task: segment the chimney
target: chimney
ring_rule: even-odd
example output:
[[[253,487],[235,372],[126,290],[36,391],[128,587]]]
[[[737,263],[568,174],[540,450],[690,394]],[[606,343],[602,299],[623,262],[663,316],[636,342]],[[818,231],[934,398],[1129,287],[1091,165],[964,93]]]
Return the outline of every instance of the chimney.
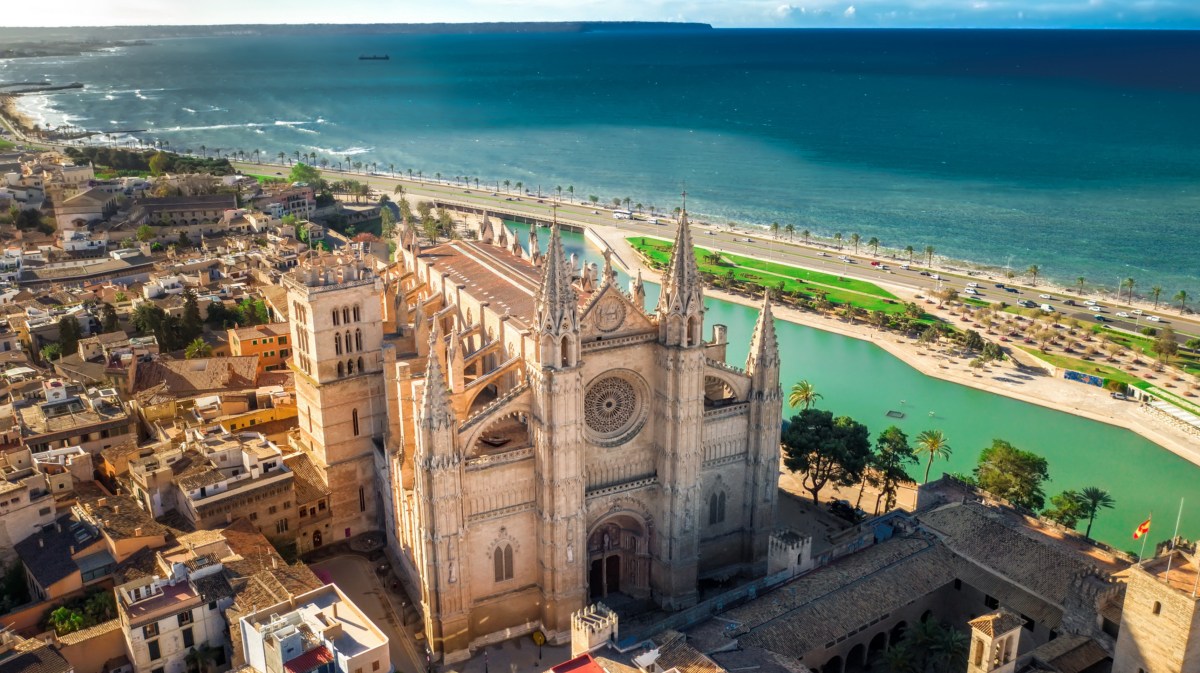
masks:
[[[141,537],[143,534],[143,528],[139,526],[134,529],[134,536],[137,537]]]
[[[38,544],[39,548],[44,548],[44,538],[39,536],[38,540]]]
[[[62,526],[60,521],[56,521],[55,524],[56,532],[61,533],[62,531]]]
[[[72,544],[69,548],[69,554],[73,556],[75,554],[76,550],[75,546]]]
[[[278,561],[277,557],[273,556],[272,557],[272,568],[277,570],[278,566]]]
[[[106,497],[102,497],[97,499],[96,504],[99,507],[103,507],[107,505]]]
[[[113,511],[115,515],[116,514],[120,512],[120,505],[116,503],[113,507]]]

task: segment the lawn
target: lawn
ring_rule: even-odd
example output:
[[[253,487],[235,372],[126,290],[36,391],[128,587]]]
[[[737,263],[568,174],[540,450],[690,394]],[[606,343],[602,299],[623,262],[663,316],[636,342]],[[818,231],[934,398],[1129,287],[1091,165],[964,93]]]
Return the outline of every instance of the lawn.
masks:
[[[1157,357],[1152,347],[1154,342],[1152,338],[1139,335],[1133,335],[1106,329],[1103,333],[1113,341],[1119,343],[1133,351],[1137,352],[1152,358]],[[1181,345],[1178,353],[1171,363],[1189,373],[1200,376],[1200,354],[1188,350]]]
[[[904,311],[904,304],[893,295],[866,281],[843,279],[833,275],[754,259],[738,255],[722,254],[720,264],[709,260],[712,251],[698,247],[694,249],[698,266],[701,272],[725,278],[731,273],[735,279],[765,287],[776,288],[782,283],[784,292],[801,292],[811,297],[827,296],[831,302],[838,304],[848,303],[870,311],[878,310],[896,315]],[[656,264],[665,267],[669,262],[673,244],[662,240],[643,237],[632,237],[627,240],[638,251]]]
[[[12,149],[16,145],[9,141],[0,138],[0,150],[5,150]]]
[[[1145,381],[1125,372],[1113,367],[1060,354],[1045,353],[1035,348],[1017,345],[1017,347],[1033,356],[1060,368],[1073,370],[1130,385],[1136,385]]]

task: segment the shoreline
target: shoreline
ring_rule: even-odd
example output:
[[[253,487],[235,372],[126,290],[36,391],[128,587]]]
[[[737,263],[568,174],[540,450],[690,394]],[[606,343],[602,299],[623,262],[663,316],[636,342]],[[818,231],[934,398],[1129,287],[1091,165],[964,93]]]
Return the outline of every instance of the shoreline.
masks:
[[[1200,442],[1173,426],[1160,425],[1136,403],[1111,400],[1107,391],[1047,375],[1023,381],[1019,390],[997,381],[1018,370],[1014,363],[1019,359],[1029,366],[1045,369],[1045,365],[1024,354],[1010,355],[1006,361],[989,363],[980,374],[970,368],[968,358],[955,357],[942,348],[921,346],[915,340],[896,333],[875,328],[864,322],[852,323],[777,303],[773,307],[776,319],[872,343],[924,375],[968,387],[1128,430],[1195,465],[1200,467]],[[660,273],[641,262],[641,258],[626,239],[626,233],[609,226],[591,229],[617,252],[616,258],[630,261],[633,267],[625,270],[631,275],[640,268],[644,279],[661,283]],[[705,296],[757,309],[762,301],[758,299],[706,285]],[[886,288],[908,302],[916,299],[908,288],[890,285]],[[926,309],[956,326],[959,321],[935,309]]]

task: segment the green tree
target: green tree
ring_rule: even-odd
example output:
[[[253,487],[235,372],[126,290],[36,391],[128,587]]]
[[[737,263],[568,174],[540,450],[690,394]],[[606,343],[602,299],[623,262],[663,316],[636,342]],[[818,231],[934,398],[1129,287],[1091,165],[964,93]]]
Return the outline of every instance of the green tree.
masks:
[[[1171,359],[1177,355],[1179,349],[1179,345],[1174,330],[1169,326],[1165,326],[1159,333],[1152,346],[1157,356],[1160,361],[1169,363]]]
[[[873,249],[873,255],[878,256],[878,249],[881,244],[880,240],[876,237],[872,237],[868,240],[867,245]]]
[[[199,336],[203,330],[203,321],[195,292],[189,288],[183,294],[184,305],[181,320],[181,338],[187,342]]]
[[[934,429],[921,432],[916,439],[917,453],[928,456],[928,460],[923,483],[928,483],[929,475],[934,459],[940,458],[948,461],[952,453],[952,449],[943,431]]]
[[[1156,285],[1151,287],[1151,296],[1153,297],[1154,305],[1154,309],[1158,309],[1157,308],[1159,304],[1159,299],[1163,289],[1161,286]]]
[[[165,153],[160,151],[154,154],[149,161],[149,165],[150,173],[155,176],[159,176],[166,172],[170,161],[169,156]]]
[[[772,223],[770,228],[773,238],[778,238],[781,227],[781,225],[776,221]]]
[[[1043,512],[1043,516],[1069,528],[1075,528],[1080,520],[1086,516],[1083,500],[1079,491],[1068,489],[1050,498],[1051,507]]]
[[[48,361],[59,359],[63,352],[60,343],[51,343],[42,347],[39,352],[43,360]]]
[[[391,207],[381,204],[381,236],[386,239],[394,237],[395,231],[396,219]]]
[[[876,442],[876,449],[868,465],[874,473],[880,492],[876,500],[874,514],[878,515],[882,501],[884,512],[895,507],[898,485],[914,483],[907,471],[908,467],[917,463],[918,459],[904,432],[896,426],[890,426],[880,433]]]
[[[789,241],[793,239],[794,234],[796,230],[795,224],[788,223],[785,227],[785,231],[787,234]]]
[[[857,256],[859,250],[859,246],[861,239],[861,235],[857,233],[851,233],[850,240],[854,247],[854,251]]]
[[[828,484],[847,486],[858,482],[872,455],[868,427],[845,416],[834,418],[830,411],[806,409],[791,419],[782,436],[785,467],[792,471],[803,473],[802,485],[812,494],[814,503],[819,502],[819,492]]]
[[[78,343],[82,335],[82,329],[76,317],[72,315],[68,315],[60,318],[57,325],[59,334],[58,344],[60,345],[62,354],[71,354],[77,351]]]
[[[157,332],[165,320],[166,315],[164,310],[150,302],[143,302],[137,306],[133,313],[131,323],[135,330],[143,334],[149,334]]]
[[[968,351],[979,352],[983,350],[985,346],[985,342],[979,333],[973,330],[967,330],[964,335],[963,344]]]
[[[946,627],[931,618],[919,622],[904,632],[903,636],[888,649],[883,658],[884,670],[890,673],[956,673],[966,669],[970,643],[968,635],[951,628]]]
[[[115,308],[112,304],[106,302],[101,305],[100,313],[101,315],[101,324],[102,332],[106,333],[116,331],[120,328],[118,315]]]
[[[793,385],[789,394],[788,401],[790,406],[794,408],[797,407],[807,410],[815,405],[817,399],[821,399],[822,395],[816,392],[814,386],[807,380],[801,380]]]
[[[1132,277],[1128,277],[1121,282],[1121,288],[1128,288],[1128,301],[1132,303],[1133,290],[1136,284],[1136,280]]]
[[[1084,292],[1084,286],[1086,282],[1086,278],[1082,276],[1076,278],[1078,290],[1081,294]]]
[[[155,239],[157,237],[154,229],[150,225],[142,224],[136,231],[135,235],[138,241],[145,242]]]
[[[996,439],[980,455],[978,464],[974,472],[979,487],[995,496],[1030,510],[1043,509],[1045,497],[1041,486],[1049,477],[1047,460],[1036,454],[1018,449],[1005,440]]]
[[[49,622],[59,636],[65,635],[85,628],[85,623],[84,616],[79,612],[66,606],[60,606],[50,613]]]
[[[185,350],[185,358],[189,359],[206,358],[212,356],[212,347],[200,337],[196,337],[188,344]]]
[[[913,262],[915,251],[914,247],[910,245],[907,245],[904,250],[908,255],[909,265]]]
[[[1179,290],[1173,297],[1173,301],[1178,301],[1180,305],[1180,313],[1182,314],[1186,307],[1186,303],[1189,298],[1189,293],[1185,290]]]
[[[1037,282],[1038,275],[1040,274],[1040,266],[1036,264],[1033,264],[1028,267],[1028,273],[1031,277],[1031,284],[1036,286]]]
[[[932,257],[936,251],[933,245],[928,245],[924,248],[924,252],[927,260],[927,266],[932,266]]]
[[[1090,533],[1095,519],[1100,509],[1112,509],[1115,505],[1115,499],[1106,491],[1097,487],[1089,486],[1084,488],[1080,492],[1080,496],[1085,516],[1088,520],[1088,524],[1085,532],[1085,537],[1090,539]]]
[[[988,341],[984,345],[980,356],[986,361],[999,361],[1004,359],[1003,351],[996,343]]]

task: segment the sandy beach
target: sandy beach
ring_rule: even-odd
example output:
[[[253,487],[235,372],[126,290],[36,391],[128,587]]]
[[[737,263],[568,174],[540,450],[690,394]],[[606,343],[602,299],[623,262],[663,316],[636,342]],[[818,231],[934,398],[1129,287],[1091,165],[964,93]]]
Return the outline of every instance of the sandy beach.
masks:
[[[978,372],[969,366],[970,358],[956,356],[950,348],[917,344],[916,340],[860,322],[855,323],[778,304],[774,315],[779,319],[871,342],[926,375],[1131,430],[1196,465],[1200,465],[1200,445],[1195,438],[1143,411],[1137,403],[1112,399],[1106,390],[1052,377],[1039,360],[1012,348],[1018,359],[991,363]],[[621,259],[634,266],[628,272],[633,273],[640,269],[645,279],[660,282],[659,273],[645,265],[625,237],[628,233],[611,226],[600,226],[592,229],[616,251]],[[708,286],[705,294],[715,298],[757,308],[762,300]],[[906,301],[920,301],[910,288],[880,282],[879,284]],[[947,312],[926,307],[933,314],[961,327],[958,319]],[[1030,369],[1041,369],[1043,373],[1030,373]]]

